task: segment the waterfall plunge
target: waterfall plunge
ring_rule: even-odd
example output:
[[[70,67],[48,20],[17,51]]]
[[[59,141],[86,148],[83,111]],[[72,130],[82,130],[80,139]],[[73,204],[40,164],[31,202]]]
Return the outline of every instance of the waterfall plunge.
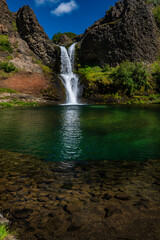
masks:
[[[74,68],[75,54],[75,48],[76,42],[69,47],[68,52],[67,49],[65,47],[61,46],[60,45],[61,53],[61,72],[60,76],[63,83],[65,87],[67,95],[66,104],[69,105],[74,105],[78,104],[78,99],[77,101],[78,95],[78,85],[79,79],[77,75],[73,72]]]

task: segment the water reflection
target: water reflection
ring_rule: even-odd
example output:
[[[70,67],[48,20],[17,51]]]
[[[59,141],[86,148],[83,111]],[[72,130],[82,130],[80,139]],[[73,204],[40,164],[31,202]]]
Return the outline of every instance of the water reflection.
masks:
[[[82,151],[81,146],[80,148],[82,138],[82,134],[80,126],[80,107],[78,106],[62,106],[62,118],[61,116],[62,122],[62,127],[60,131],[60,138],[61,150],[60,157],[62,161],[62,159],[65,161],[70,161],[68,162],[63,162],[62,164],[66,169],[67,165],[69,168],[72,163],[71,164],[70,160],[78,160],[80,157],[82,153]]]

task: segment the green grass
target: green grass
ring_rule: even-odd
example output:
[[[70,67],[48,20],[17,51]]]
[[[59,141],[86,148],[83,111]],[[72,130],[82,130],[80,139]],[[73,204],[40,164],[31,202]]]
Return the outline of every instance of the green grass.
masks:
[[[0,240],[2,240],[10,234],[6,226],[4,225],[0,225]]]
[[[4,102],[0,103],[0,107],[9,107],[24,106],[37,106],[38,103],[36,102],[26,102],[15,99],[9,102]]]
[[[8,36],[4,35],[0,35],[0,51],[8,51],[6,52],[12,53],[13,51],[13,50],[10,43],[8,39]]]
[[[4,88],[0,88],[0,93],[17,93],[15,90],[11,89]]]

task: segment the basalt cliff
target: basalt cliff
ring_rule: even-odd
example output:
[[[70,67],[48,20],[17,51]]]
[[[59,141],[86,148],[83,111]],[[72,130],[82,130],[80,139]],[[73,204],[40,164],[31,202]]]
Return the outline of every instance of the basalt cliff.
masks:
[[[0,78],[0,88],[10,88],[15,90],[24,94],[31,94],[37,96],[43,96],[47,99],[51,99],[57,101],[63,101],[64,95],[63,87],[56,73],[58,68],[60,55],[59,49],[48,37],[39,23],[33,11],[29,6],[25,6],[21,8],[18,12],[14,13],[10,12],[7,5],[6,0],[0,0],[0,46],[0,60],[1,64],[9,64],[7,65],[13,64],[17,70],[13,73],[8,73],[4,72],[4,75],[1,71]],[[9,50],[5,47],[10,46]]]
[[[101,19],[96,22],[90,27],[85,31],[83,38],[81,42],[80,55],[80,60],[83,65],[100,65],[109,64],[110,66],[114,66],[126,60],[132,61],[136,62],[141,61],[149,63],[156,59],[159,52],[159,35],[155,20],[152,11],[152,5],[149,4],[142,0],[122,0],[124,1],[119,1],[112,7],[106,13],[105,17]]]

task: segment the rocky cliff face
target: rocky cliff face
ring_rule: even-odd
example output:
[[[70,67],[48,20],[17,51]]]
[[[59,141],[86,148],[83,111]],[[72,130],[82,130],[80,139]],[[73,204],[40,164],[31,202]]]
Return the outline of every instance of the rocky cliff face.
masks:
[[[84,35],[83,39],[81,43],[80,56],[80,60],[83,65],[94,65],[94,64],[103,66],[104,64],[108,64],[114,66],[120,63],[125,60],[133,61],[137,61],[152,62],[156,57],[158,52],[159,46],[159,40],[157,27],[150,6],[143,1],[139,0],[124,0],[116,3],[116,5],[106,12],[105,17],[96,22],[90,27],[86,31]]]
[[[18,73],[14,72],[11,73],[11,76],[4,71],[0,71],[0,88],[11,88],[19,92],[27,94],[38,95],[43,95],[47,99],[52,99],[56,101],[63,101],[64,97],[64,88],[61,83],[61,82],[54,72],[56,65],[59,60],[59,52],[57,47],[52,42],[45,33],[43,29],[39,24],[34,13],[29,6],[25,6],[16,13],[11,13],[7,5],[6,0],[0,0],[0,36],[0,41],[4,36],[6,40],[10,45],[12,51],[4,50],[0,47],[0,62],[10,64],[14,64],[18,71]],[[50,66],[51,68],[47,67]]]
[[[18,33],[19,32],[21,37],[27,42],[31,50],[36,54],[42,59],[44,63],[52,66],[56,64],[56,59],[58,59],[58,49],[48,37],[46,33],[44,31],[42,27],[38,22],[38,21],[32,9],[28,6],[24,6],[18,11],[16,21],[18,29]]]
[[[9,10],[5,0],[0,0],[0,34],[4,34],[11,35],[13,34],[13,24],[14,18],[12,14]]]

